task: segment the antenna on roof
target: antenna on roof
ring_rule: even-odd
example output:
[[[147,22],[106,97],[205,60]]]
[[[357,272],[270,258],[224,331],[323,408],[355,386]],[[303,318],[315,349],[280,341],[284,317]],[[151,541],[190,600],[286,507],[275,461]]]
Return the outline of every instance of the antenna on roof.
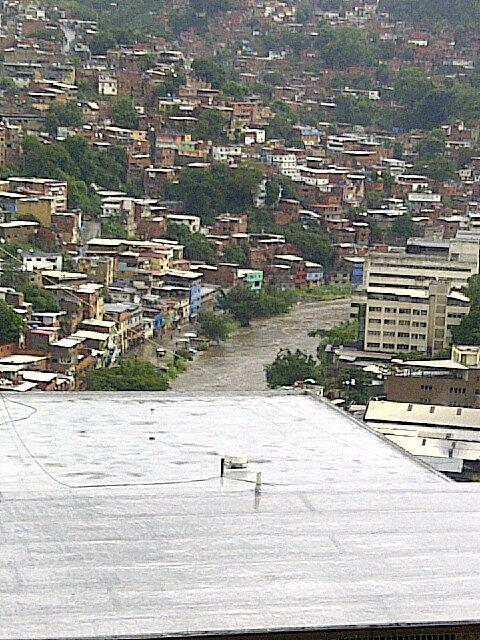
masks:
[[[261,472],[257,472],[256,476],[255,493],[257,495],[261,493],[262,489],[262,474]]]

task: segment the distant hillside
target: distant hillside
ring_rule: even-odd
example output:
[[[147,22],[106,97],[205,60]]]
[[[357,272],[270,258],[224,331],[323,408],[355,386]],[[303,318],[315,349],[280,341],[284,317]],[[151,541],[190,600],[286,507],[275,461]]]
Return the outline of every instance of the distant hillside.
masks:
[[[459,26],[474,30],[480,28],[480,0],[381,0],[381,5],[382,9],[387,11],[396,18],[410,22],[422,22],[435,23],[444,22],[451,26]]]

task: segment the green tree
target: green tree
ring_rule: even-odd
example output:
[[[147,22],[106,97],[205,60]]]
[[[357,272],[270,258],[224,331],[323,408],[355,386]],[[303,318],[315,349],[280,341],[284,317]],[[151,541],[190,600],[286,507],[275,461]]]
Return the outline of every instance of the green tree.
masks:
[[[229,338],[236,328],[236,323],[229,315],[225,314],[222,315],[211,312],[201,312],[198,318],[200,335],[215,341],[223,341]]]
[[[394,18],[406,21],[416,27],[420,24],[432,28],[436,26],[446,26],[450,29],[460,25],[469,31],[477,29],[480,22],[480,3],[476,0],[382,0],[381,8],[389,12]]]
[[[20,316],[16,313],[12,307],[3,301],[0,301],[0,344],[18,343],[20,337],[24,332],[24,323]]]
[[[53,293],[34,284],[29,283],[29,284],[21,288],[22,291],[25,297],[25,301],[32,304],[35,312],[59,312],[59,307],[58,303]]]
[[[157,59],[156,55],[152,53],[148,53],[144,55],[143,55],[140,60],[139,65],[140,70],[145,72],[154,67]]]
[[[374,375],[364,371],[358,367],[350,367],[342,369],[339,376],[336,380],[335,384],[342,389],[342,395],[344,395],[348,406],[352,404],[367,404],[370,399],[370,388]]]
[[[169,194],[184,201],[187,213],[199,216],[204,224],[213,224],[217,214],[226,212],[239,213],[246,211],[253,205],[253,193],[263,177],[263,172],[258,167],[247,164],[243,164],[236,168],[232,168],[222,164],[214,164],[208,169],[188,168],[181,172],[178,183],[170,188]]]
[[[248,87],[238,82],[232,81],[227,81],[221,86],[221,90],[224,95],[236,99],[241,99],[248,95],[249,91]]]
[[[288,141],[292,138],[293,131],[292,128],[295,123],[295,119],[284,113],[276,113],[270,121],[267,130],[267,135],[268,139],[284,139]]]
[[[83,123],[83,119],[81,111],[77,104],[72,102],[68,102],[64,103],[54,104],[47,113],[46,124],[47,129],[51,136],[56,136],[58,127],[80,127]]]
[[[98,151],[93,148],[81,137],[71,136],[62,141],[51,144],[45,144],[34,136],[25,136],[23,142],[23,153],[21,162],[18,169],[22,175],[66,180],[69,188],[68,199],[69,208],[73,209],[78,208],[88,213],[98,214],[100,210],[100,201],[93,188],[92,183],[107,189],[121,190],[123,186],[122,180],[125,178],[127,161],[125,153],[121,148],[111,147],[103,151]]]
[[[260,292],[255,292],[243,285],[238,285],[225,294],[220,300],[220,305],[223,310],[227,311],[243,326],[249,326],[252,319],[269,317],[288,313],[292,305],[297,299],[296,293],[291,291],[283,291],[272,287],[265,289]]]
[[[279,198],[298,199],[298,193],[292,180],[285,176],[275,176],[267,181],[266,188],[266,201],[265,203],[267,207],[273,207],[277,205]]]
[[[270,388],[276,388],[284,386],[292,386],[298,381],[313,380],[318,383],[322,382],[323,378],[322,371],[316,359],[312,356],[306,354],[299,350],[293,352],[289,350],[280,350],[274,362],[265,367],[266,377],[267,382]]]
[[[400,240],[404,242],[410,237],[414,236],[415,228],[414,223],[409,215],[405,214],[404,215],[397,217],[394,221],[391,228],[391,233],[392,237]]]
[[[133,100],[129,98],[119,98],[114,105],[112,111],[112,120],[115,126],[127,129],[137,129],[139,121],[137,112],[134,106]]]
[[[380,192],[372,191],[367,192],[366,204],[368,209],[380,209],[382,205],[383,201],[383,194]]]
[[[248,241],[242,240],[241,242],[235,245],[231,245],[226,248],[222,256],[222,262],[237,264],[241,267],[248,267],[249,265],[250,247]]]
[[[317,350],[317,354],[318,358],[321,363],[323,368],[327,368],[327,357],[326,348],[328,345],[337,346],[352,346],[358,341],[359,329],[359,324],[355,321],[350,322],[345,322],[335,325],[329,329],[321,329],[309,333],[310,336],[320,336],[320,341]]]
[[[358,322],[354,321],[350,322],[345,322],[335,325],[329,329],[320,329],[309,334],[309,335],[321,337],[321,344],[330,344],[334,346],[342,346],[354,343],[358,340],[359,327]]]
[[[292,243],[306,260],[320,263],[324,268],[326,272],[331,268],[333,260],[333,247],[329,236],[321,231],[312,229],[304,229],[302,225],[298,224],[293,224],[284,228],[284,234],[287,242]]]
[[[452,180],[455,178],[455,166],[451,161],[443,157],[439,156],[427,161],[419,161],[414,164],[414,170],[416,173],[420,173],[436,181],[442,182]]]
[[[219,111],[211,109],[205,109],[201,113],[193,130],[193,137],[198,140],[210,141],[218,141],[222,136],[225,123],[224,117],[222,115]]]
[[[0,78],[0,91],[4,93],[7,96],[12,97],[18,94],[18,89],[15,83],[12,79],[8,77]]]
[[[220,300],[220,305],[222,309],[228,312],[244,327],[249,326],[251,321],[255,317],[256,294],[248,288],[243,286],[236,286],[226,293]]]
[[[207,264],[214,265],[217,261],[214,249],[203,234],[197,233],[191,233],[185,225],[169,223],[167,227],[167,237],[178,242],[184,246],[184,255],[187,259]]]
[[[422,140],[419,143],[417,147],[418,158],[422,160],[430,161],[442,155],[445,151],[446,145],[445,146],[446,136],[445,130],[440,129],[434,129]]]
[[[84,379],[84,385],[87,391],[166,391],[169,387],[167,377],[149,362],[138,359],[126,359],[120,361],[119,365],[108,369],[100,369],[87,372]]]
[[[116,219],[112,219],[102,224],[101,234],[103,238],[126,239],[127,237],[127,232],[125,227],[122,222]]]
[[[400,70],[394,84],[394,94],[396,99],[402,104],[410,107],[419,101],[423,96],[432,91],[435,85],[429,76],[421,69],[414,67],[405,67]]]
[[[116,47],[118,43],[116,39],[111,32],[102,31],[102,32],[95,34],[90,41],[89,46],[91,52],[94,56],[101,55],[106,55],[107,51]]]
[[[197,58],[192,63],[192,69],[197,77],[200,79],[210,83],[214,89],[220,89],[227,79],[224,67],[219,64],[212,59],[206,58]]]
[[[177,93],[179,88],[183,85],[185,81],[185,76],[181,73],[177,72],[173,72],[168,75],[155,87],[154,96],[158,98],[159,97],[173,96]]]
[[[432,129],[448,122],[455,113],[456,109],[456,98],[453,92],[443,87],[435,87],[430,91],[423,95],[410,112],[410,125],[424,129]]]
[[[471,345],[480,346],[480,306],[473,306],[468,314],[462,318],[460,325],[452,330],[452,335],[454,344],[463,345]]]
[[[396,159],[402,159],[404,151],[403,146],[400,142],[395,142],[393,146],[393,157]]]
[[[470,277],[468,281],[468,285],[465,292],[469,299],[472,307],[480,307],[480,275],[475,275]]]

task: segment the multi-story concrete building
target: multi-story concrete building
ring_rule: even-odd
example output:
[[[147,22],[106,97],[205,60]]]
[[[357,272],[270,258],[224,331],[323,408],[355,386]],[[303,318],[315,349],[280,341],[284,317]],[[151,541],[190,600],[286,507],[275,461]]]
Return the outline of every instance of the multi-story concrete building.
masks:
[[[201,286],[203,274],[191,271],[169,270],[163,277],[164,284],[185,289],[188,293],[189,303],[190,307],[189,314],[191,319],[197,316],[201,309]]]
[[[54,212],[67,212],[67,207],[68,187],[67,182],[58,181],[53,179],[30,177],[12,177],[8,179],[10,190],[30,196],[40,196],[52,198],[54,205]]]
[[[480,408],[480,346],[453,346],[450,359],[442,360],[412,360],[397,364],[391,374],[385,379],[385,393],[387,401],[407,403],[435,405],[457,407]]]
[[[366,350],[389,352],[406,352],[413,351],[433,353],[448,347],[451,341],[451,331],[469,311],[469,300],[461,290],[471,277],[479,272],[478,242],[451,241],[448,257],[422,256],[403,253],[370,254],[365,261],[364,288],[362,299],[354,304],[358,312],[362,348]]]
[[[238,278],[251,290],[256,292],[261,290],[263,285],[263,280],[264,276],[263,271],[259,270],[249,269],[238,269]]]

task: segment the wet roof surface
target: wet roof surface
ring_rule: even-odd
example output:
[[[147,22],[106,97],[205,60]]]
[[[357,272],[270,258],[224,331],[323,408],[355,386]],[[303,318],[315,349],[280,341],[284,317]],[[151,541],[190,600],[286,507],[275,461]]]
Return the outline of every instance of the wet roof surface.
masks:
[[[480,619],[478,576],[480,569],[480,496],[475,486],[455,485],[434,474],[332,407],[305,396],[193,399],[153,395],[66,394],[22,395],[20,406],[17,394],[0,409],[3,423],[0,427],[0,639],[99,637],[118,635],[188,633],[261,629],[469,620]],[[228,471],[223,481],[218,477],[221,455],[246,455],[250,461],[246,470]],[[255,472],[262,471],[263,485],[261,496],[254,495]]]

